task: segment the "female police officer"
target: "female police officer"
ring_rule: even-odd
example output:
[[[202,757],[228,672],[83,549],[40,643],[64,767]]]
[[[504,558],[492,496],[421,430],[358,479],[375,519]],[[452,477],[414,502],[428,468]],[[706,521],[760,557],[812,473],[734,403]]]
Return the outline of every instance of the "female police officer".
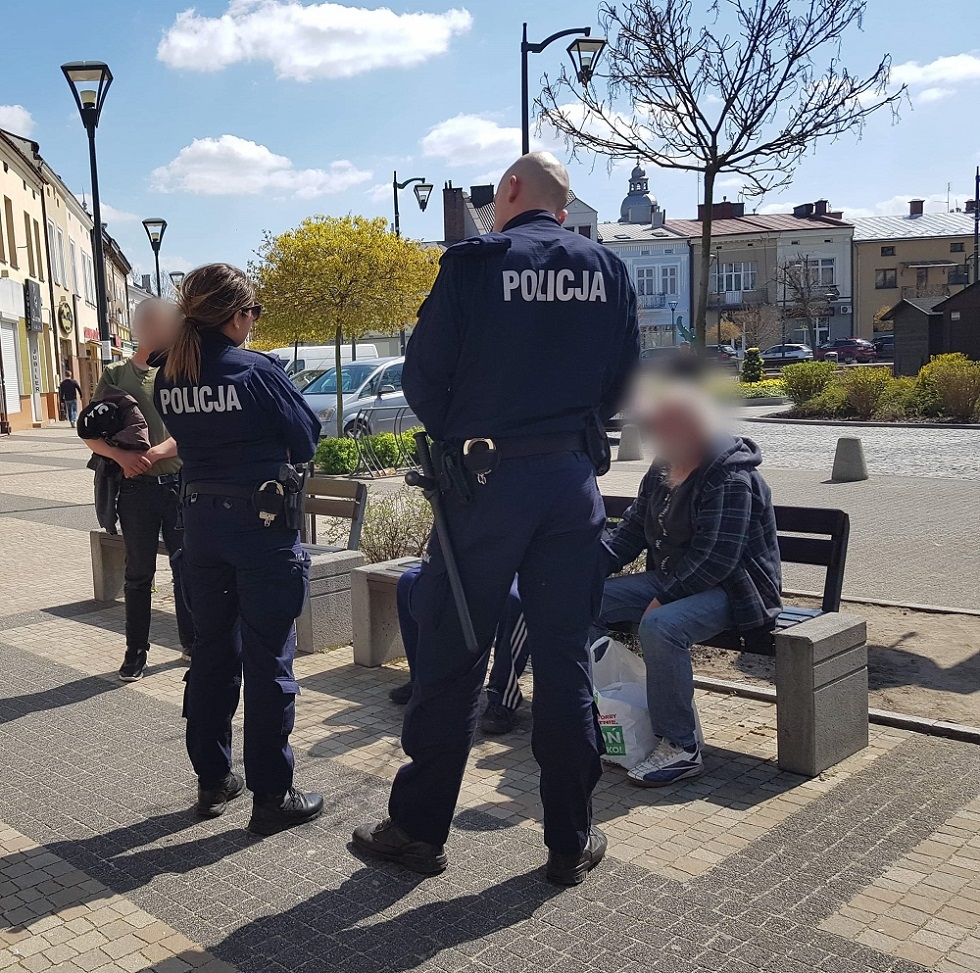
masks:
[[[293,756],[288,740],[293,725],[298,688],[292,668],[295,645],[294,619],[301,612],[307,592],[308,560],[286,502],[288,465],[310,461],[320,433],[320,424],[278,364],[266,355],[240,348],[260,312],[251,283],[242,271],[226,264],[210,264],[191,271],[182,282],[179,306],[185,320],[156,382],[155,401],[183,459],[183,580],[197,632],[192,665],[185,680],[186,748],[199,779],[198,814],[216,817],[246,786],[231,769],[231,721],[238,704],[244,672],[244,760],[247,785],[254,795],[249,830],[267,835],[318,817],[323,807],[321,794],[305,794],[293,787]]]

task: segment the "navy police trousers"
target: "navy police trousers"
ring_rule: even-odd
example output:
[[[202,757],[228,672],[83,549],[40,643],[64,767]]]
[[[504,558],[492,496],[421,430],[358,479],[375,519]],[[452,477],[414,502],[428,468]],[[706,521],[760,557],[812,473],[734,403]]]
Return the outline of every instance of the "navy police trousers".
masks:
[[[441,845],[447,839],[474,734],[491,644],[516,574],[523,607],[534,676],[532,750],[541,768],[540,787],[544,810],[545,844],[555,852],[580,854],[586,843],[591,822],[591,794],[601,774],[601,736],[595,716],[587,634],[601,597],[600,544],[604,515],[592,464],[584,454],[570,452],[503,460],[484,485],[474,485],[474,501],[464,506],[450,496],[445,499],[453,545],[481,651],[473,658],[464,643],[438,539],[434,536],[411,602],[420,630],[414,677],[415,689],[405,713],[402,745],[410,760],[396,775],[389,802],[389,816],[413,839]]]
[[[279,795],[290,789],[293,779],[293,756],[288,740],[294,722],[295,698],[299,692],[292,666],[296,643],[294,621],[303,607],[308,587],[309,558],[300,546],[298,532],[275,526],[266,528],[246,500],[202,495],[183,501],[184,539],[181,576],[197,632],[192,662],[187,674],[184,705],[187,750],[199,780],[209,785],[225,778],[231,767],[232,718],[237,708],[244,674],[244,758],[247,787],[258,795]]]

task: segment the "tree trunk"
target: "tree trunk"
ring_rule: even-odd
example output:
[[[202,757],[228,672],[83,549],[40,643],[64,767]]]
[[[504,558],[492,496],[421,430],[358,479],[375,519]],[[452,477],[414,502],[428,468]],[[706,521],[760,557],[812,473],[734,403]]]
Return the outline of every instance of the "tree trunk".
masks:
[[[343,395],[342,362],[341,348],[343,337],[342,325],[337,324],[335,334],[336,413],[337,437],[342,438],[344,434],[343,422],[344,404]]]
[[[713,170],[705,170],[704,178],[703,215],[701,241],[701,268],[695,324],[695,339],[698,349],[703,350],[706,344],[707,317],[707,307],[710,281],[712,212],[714,183],[716,174]]]

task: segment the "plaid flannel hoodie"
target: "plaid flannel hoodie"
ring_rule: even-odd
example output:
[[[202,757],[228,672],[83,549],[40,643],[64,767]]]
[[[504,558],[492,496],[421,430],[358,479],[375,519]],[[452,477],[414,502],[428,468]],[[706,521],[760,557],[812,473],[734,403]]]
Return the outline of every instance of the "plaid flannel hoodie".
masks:
[[[770,489],[757,469],[761,462],[761,451],[751,439],[724,436],[714,442],[714,459],[698,468],[691,500],[694,533],[690,546],[663,577],[664,604],[720,586],[729,594],[736,628],[742,631],[771,626],[781,610],[781,567]],[[655,462],[642,481],[636,501],[630,506],[621,522],[603,537],[611,575],[647,551],[647,570],[656,570],[650,555],[663,485],[664,465]]]

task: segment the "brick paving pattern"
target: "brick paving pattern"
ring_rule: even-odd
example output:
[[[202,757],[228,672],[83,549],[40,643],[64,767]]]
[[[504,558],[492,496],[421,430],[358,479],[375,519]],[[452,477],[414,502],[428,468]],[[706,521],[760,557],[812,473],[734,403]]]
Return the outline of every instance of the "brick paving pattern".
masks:
[[[503,971],[781,971],[980,971],[980,749],[875,726],[870,747],[812,782],[780,772],[775,763],[775,712],[768,704],[699,692],[698,703],[707,739],[705,775],[697,781],[653,793],[628,787],[621,771],[608,770],[596,794],[596,817],[610,835],[610,857],[582,888],[562,892],[543,882],[536,769],[529,748],[530,716],[522,709],[515,735],[478,741],[466,779],[445,875],[424,881],[390,867],[366,867],[346,848],[352,826],[383,811],[390,773],[400,764],[399,711],[385,697],[405,672],[355,668],[348,648],[300,658],[296,745],[299,784],[323,789],[329,809],[316,825],[261,841],[243,831],[249,808],[241,801],[216,821],[198,821],[189,811],[194,785],[182,746],[181,675],[172,607],[162,583],[154,617],[151,675],[130,687],[114,679],[122,644],[123,608],[92,602],[88,544],[74,507],[89,496],[89,474],[77,466],[29,463],[34,450],[77,457],[77,448],[41,433],[9,441],[18,457],[8,466],[0,443],[0,649],[4,677],[0,692],[0,970],[208,971]]]

